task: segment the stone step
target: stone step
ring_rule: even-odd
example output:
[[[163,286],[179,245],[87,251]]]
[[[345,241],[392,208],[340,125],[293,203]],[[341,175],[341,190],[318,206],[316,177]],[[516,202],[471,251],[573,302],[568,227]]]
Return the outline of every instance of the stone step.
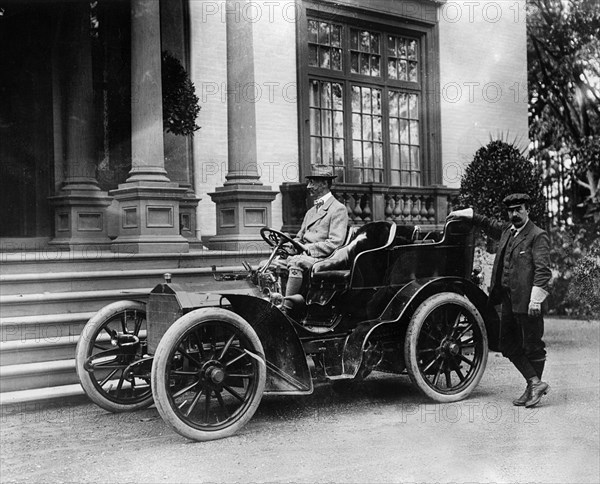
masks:
[[[259,262],[267,257],[270,252],[265,243],[258,243],[257,248],[240,251],[227,251],[207,250],[184,253],[172,253],[160,254],[160,258],[155,254],[117,254],[105,251],[87,255],[81,251],[52,253],[34,252],[14,253],[0,252],[0,263],[2,267],[2,275],[15,274],[34,274],[72,272],[83,273],[91,271],[118,270],[149,270],[154,269],[167,271],[176,268],[209,268],[214,265],[218,267],[240,266],[244,260],[256,267]]]
[[[17,340],[17,341],[0,342],[0,366],[6,366],[45,362],[49,361],[75,359],[75,351],[79,336],[71,336],[48,339],[32,339],[24,341]]]
[[[8,414],[12,412],[26,411],[30,413],[38,411],[42,413],[33,413],[38,418],[44,418],[54,415],[58,415],[51,410],[45,407],[45,402],[56,400],[66,401],[69,400],[82,400],[86,398],[80,383],[73,384],[13,391],[0,393],[0,407],[2,407],[2,412]]]
[[[213,282],[218,286],[214,280],[212,267],[204,267],[200,268],[189,268],[118,270],[88,271],[82,272],[66,272],[6,274],[0,275],[1,296],[33,294],[39,293],[42,288],[44,293],[77,292],[109,289],[127,289],[143,287],[152,287],[163,281],[164,273],[171,273],[174,282],[182,283],[207,285]],[[244,271],[243,266],[214,267],[215,272],[219,273],[235,271]]]
[[[15,341],[26,342],[32,340],[38,340],[52,342],[60,338],[64,338],[68,337],[75,338],[80,334],[87,321],[94,315],[96,311],[80,313],[68,313],[32,316],[12,317],[4,317],[0,318],[0,343]]]
[[[58,386],[78,383],[78,379],[75,371],[75,359],[66,359],[64,360],[46,361],[40,362],[14,365],[0,366],[0,371],[1,393],[8,392]]]
[[[113,290],[71,292],[31,294],[0,296],[0,304],[3,318],[30,316],[37,316],[53,314],[97,311],[102,307],[110,302],[126,299],[137,300],[146,300],[153,287],[144,287],[146,288]]]

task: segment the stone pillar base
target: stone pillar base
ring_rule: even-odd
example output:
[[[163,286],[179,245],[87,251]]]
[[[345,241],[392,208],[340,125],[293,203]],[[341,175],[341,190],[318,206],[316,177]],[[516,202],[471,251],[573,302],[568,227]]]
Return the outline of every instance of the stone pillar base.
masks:
[[[146,181],[122,183],[117,189],[110,192],[119,203],[119,210],[118,237],[112,242],[111,249],[115,252],[140,253],[177,253],[189,251],[189,243],[180,233],[180,202],[183,198],[187,189],[181,188],[175,183],[169,183]]]
[[[184,197],[180,202],[180,219],[181,235],[188,241],[190,249],[200,250],[204,248],[202,242],[197,238],[196,233],[197,233],[196,210],[198,204],[201,198],[196,198],[194,192],[188,189]]]
[[[48,198],[55,208],[55,236],[49,243],[50,245],[63,247],[71,249],[82,248],[92,246],[103,246],[108,248],[111,241],[107,234],[107,223],[106,208],[111,204],[112,198],[100,190],[75,189],[73,190],[65,190],[63,194]]]
[[[260,228],[267,226],[271,226],[272,220],[271,202],[275,199],[277,192],[271,190],[271,187],[261,185],[239,184],[232,184],[216,188],[215,192],[208,194],[216,205],[217,221],[217,234],[209,240],[209,248],[215,250],[262,249],[265,244],[260,235]]]

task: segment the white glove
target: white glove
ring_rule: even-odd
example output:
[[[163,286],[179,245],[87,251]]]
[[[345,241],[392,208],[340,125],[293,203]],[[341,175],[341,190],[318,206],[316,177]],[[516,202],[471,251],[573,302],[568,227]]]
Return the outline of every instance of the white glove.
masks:
[[[533,286],[530,298],[528,309],[528,316],[541,316],[541,306],[544,301],[549,293],[540,287],[536,286]]]
[[[469,219],[469,220],[473,218],[473,210],[472,208],[469,208],[465,209],[452,211],[447,217],[447,220],[461,219]]]

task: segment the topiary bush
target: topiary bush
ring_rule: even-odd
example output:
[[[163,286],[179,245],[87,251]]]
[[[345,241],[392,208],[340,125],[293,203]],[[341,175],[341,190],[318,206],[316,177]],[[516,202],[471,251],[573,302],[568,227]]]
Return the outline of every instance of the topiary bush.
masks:
[[[457,205],[461,208],[472,207],[476,213],[500,220],[508,220],[502,201],[508,195],[512,193],[526,193],[531,197],[530,218],[535,222],[543,225],[545,210],[541,173],[538,168],[524,157],[522,153],[515,145],[502,140],[491,140],[488,144],[477,151],[472,162],[468,166],[461,180],[461,185],[457,199]],[[488,252],[495,252],[498,244],[487,237],[484,233],[480,233],[477,243],[486,247]]]
[[[545,205],[542,186],[542,177],[538,168],[523,156],[521,152],[517,147],[502,140],[493,140],[477,151],[473,160],[468,166],[462,179],[458,197],[458,203],[462,208],[473,207],[476,213],[502,220],[507,220],[507,215],[502,203],[503,198],[512,193],[526,193],[531,197],[530,218],[539,225],[544,225]]]
[[[201,108],[198,104],[199,99],[196,95],[194,86],[180,61],[167,51],[162,51],[162,76],[163,104],[163,126],[166,131],[179,135],[193,135],[196,130],[200,129],[200,126],[196,125],[196,119]]]

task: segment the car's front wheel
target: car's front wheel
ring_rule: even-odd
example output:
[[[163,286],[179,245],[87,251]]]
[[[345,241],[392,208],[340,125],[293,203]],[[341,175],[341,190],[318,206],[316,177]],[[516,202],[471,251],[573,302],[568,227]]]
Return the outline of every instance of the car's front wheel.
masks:
[[[166,331],[157,348],[152,368],[152,388],[156,406],[163,419],[178,433],[192,440],[205,441],[231,436],[247,423],[258,407],[264,390],[266,378],[266,367],[264,353],[261,342],[252,327],[239,315],[220,308],[203,308],[192,311],[180,318]]]
[[[443,292],[430,297],[421,303],[413,314],[408,327],[405,342],[405,356],[408,372],[411,379],[425,395],[436,401],[444,403],[462,400],[470,394],[482,378],[487,363],[488,347],[487,335],[483,318],[473,304],[464,296],[450,292]]]

